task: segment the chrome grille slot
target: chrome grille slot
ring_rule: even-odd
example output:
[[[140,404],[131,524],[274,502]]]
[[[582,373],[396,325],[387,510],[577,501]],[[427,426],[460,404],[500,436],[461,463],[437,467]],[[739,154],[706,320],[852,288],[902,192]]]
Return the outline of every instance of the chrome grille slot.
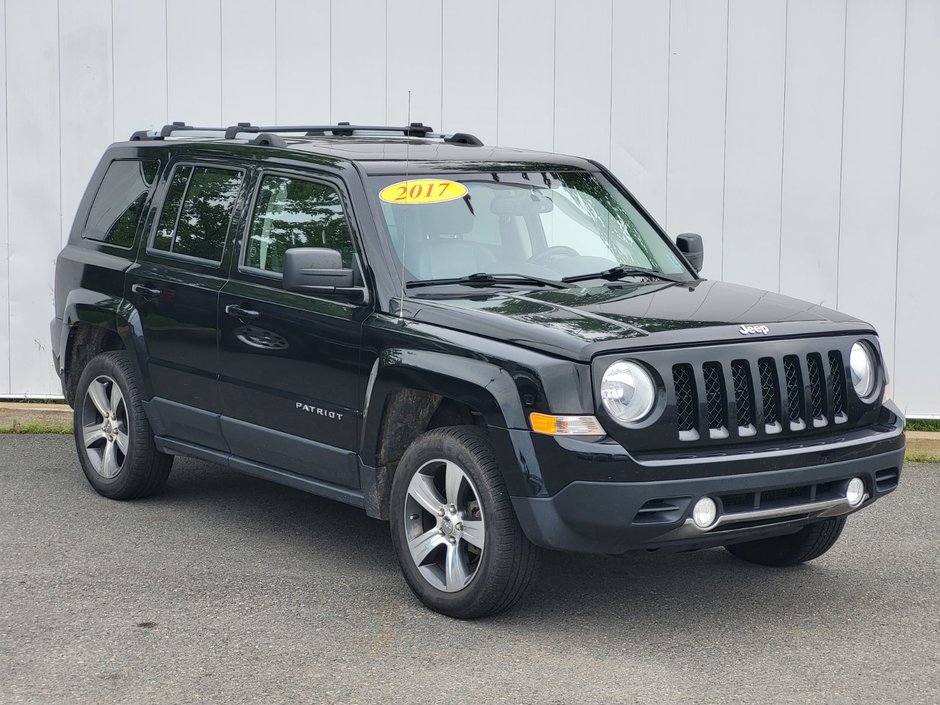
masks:
[[[806,425],[803,415],[804,404],[803,395],[803,387],[798,358],[793,355],[784,356],[784,374],[787,399],[786,404],[790,430],[798,431],[805,429]]]
[[[810,399],[810,407],[813,426],[817,428],[826,426],[828,422],[825,406],[825,376],[823,372],[821,355],[817,353],[812,353],[807,356],[807,367],[809,375]]]
[[[832,401],[832,418],[835,423],[845,423],[848,419],[845,410],[845,371],[842,361],[842,357],[839,351],[833,350],[828,353],[829,366],[830,370],[829,378],[830,390]]]
[[[720,363],[714,362],[706,362],[703,366],[703,375],[705,392],[707,417],[709,437],[715,439],[727,438],[729,434],[727,426],[727,403],[723,377]]]
[[[754,414],[754,405],[752,381],[749,364],[746,360],[733,360],[731,364],[732,382],[735,400],[735,414],[737,422],[737,429],[738,435],[744,437],[756,435],[756,422]]]
[[[673,367],[673,378],[675,387],[677,426],[679,437],[682,441],[698,440],[699,436],[697,429],[696,396],[694,378],[691,365],[687,364],[680,364]]]
[[[781,433],[782,428],[780,421],[780,399],[775,359],[763,357],[758,360],[758,366],[764,415],[765,432],[769,434]]]

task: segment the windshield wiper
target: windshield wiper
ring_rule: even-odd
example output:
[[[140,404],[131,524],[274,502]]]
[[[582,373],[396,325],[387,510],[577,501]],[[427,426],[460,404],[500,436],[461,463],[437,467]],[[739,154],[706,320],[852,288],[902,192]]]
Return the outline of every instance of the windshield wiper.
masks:
[[[599,272],[573,276],[565,277],[560,281],[567,283],[571,283],[595,279],[602,279],[610,281],[615,281],[627,276],[645,276],[671,282],[681,283],[683,280],[664,273],[653,270],[640,267],[625,265],[619,265],[609,269]]]
[[[568,288],[564,282],[519,274],[492,274],[481,272],[461,277],[406,281],[406,287],[411,288],[444,285],[482,286],[501,284],[517,284],[543,286],[555,288]]]

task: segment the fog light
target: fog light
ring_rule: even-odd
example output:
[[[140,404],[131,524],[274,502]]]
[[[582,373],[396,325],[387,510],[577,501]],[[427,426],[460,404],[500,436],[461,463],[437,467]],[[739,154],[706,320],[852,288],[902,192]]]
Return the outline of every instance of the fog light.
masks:
[[[851,479],[848,484],[846,492],[846,499],[850,506],[854,507],[859,505],[863,501],[865,494],[865,486],[863,480],[857,477]]]
[[[693,508],[692,517],[696,526],[703,529],[710,527],[715,521],[717,517],[717,507],[715,502],[711,498],[705,497],[696,502]]]

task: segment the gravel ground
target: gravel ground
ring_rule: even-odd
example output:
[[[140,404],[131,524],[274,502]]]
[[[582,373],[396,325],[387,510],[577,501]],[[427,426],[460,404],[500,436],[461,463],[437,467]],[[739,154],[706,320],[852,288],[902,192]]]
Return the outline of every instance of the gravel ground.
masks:
[[[778,571],[740,563],[721,549],[688,554],[612,557],[549,554],[540,582],[525,605],[502,617],[468,623],[437,616],[418,605],[400,577],[385,525],[354,509],[192,460],[179,458],[163,496],[123,504],[97,497],[81,475],[70,436],[0,436],[0,703],[453,703],[787,702],[800,703],[940,703],[940,522],[935,498],[940,494],[940,466],[909,464],[897,493],[851,519],[838,546],[813,565]]]

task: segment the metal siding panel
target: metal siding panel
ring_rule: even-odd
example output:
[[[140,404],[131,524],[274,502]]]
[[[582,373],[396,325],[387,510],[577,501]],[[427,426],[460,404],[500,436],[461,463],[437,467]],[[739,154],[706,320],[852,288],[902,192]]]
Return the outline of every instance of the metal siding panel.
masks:
[[[913,416],[940,415],[940,368],[936,363],[936,351],[940,341],[940,329],[936,324],[935,302],[940,301],[940,279],[936,274],[936,264],[940,259],[940,241],[936,234],[936,225],[940,220],[940,93],[937,86],[940,66],[940,4],[932,0],[908,0],[903,121],[898,259],[895,395],[902,409]]]
[[[167,30],[167,40],[168,114],[171,121],[184,121],[191,125],[217,126],[222,123],[221,96],[221,10],[219,0],[167,0],[166,12]]]
[[[11,178],[8,188],[9,243],[10,339],[13,343],[10,352],[11,383],[13,393],[27,395],[60,393],[49,350],[49,321],[54,316],[52,282],[55,259],[60,247],[61,210],[60,206],[59,67],[57,4],[54,0],[40,0],[28,3],[6,3],[7,44],[7,135],[29,136],[8,142],[8,167]]]
[[[729,7],[728,63],[722,277],[726,280],[775,291],[779,289],[779,266],[786,37],[786,0],[773,0],[757,3],[740,0],[731,0]]]
[[[147,4],[146,21],[142,21],[142,6],[120,1],[113,3],[112,17],[113,67],[113,113],[114,129],[113,140],[125,140],[136,130],[156,130],[169,121],[168,113],[166,4],[164,0]]]
[[[502,145],[535,149],[552,150],[554,142],[554,76],[555,26],[554,9],[555,3],[542,0],[517,0],[500,3],[498,103],[498,143]]]
[[[613,4],[611,107],[611,168],[659,222],[664,222],[666,213],[666,169],[669,69],[669,3],[650,3],[645,0],[619,0]]]
[[[330,121],[331,81],[331,15],[330,0],[276,0],[276,123],[281,124],[322,124]]]
[[[331,73],[331,122],[346,121],[363,124],[383,124],[386,118],[386,0],[361,0],[357,3],[340,0],[334,0],[331,4],[331,50],[332,54]]]
[[[413,13],[413,3],[408,0],[388,0],[386,84],[387,124],[406,124],[408,120],[408,91],[411,90],[411,121],[432,125],[436,130],[440,127],[442,95],[442,0],[424,0],[421,13]]]
[[[59,6],[60,94],[61,184],[62,204],[61,245],[66,242],[79,204],[87,184],[104,150],[114,139],[111,35],[112,31],[111,0],[90,0],[81,4],[65,3]]]
[[[8,207],[7,192],[8,185],[7,178],[8,155],[7,150],[7,91],[6,78],[7,68],[6,17],[5,6],[0,6],[0,394],[11,394],[10,378],[9,291]]]
[[[223,0],[221,14],[221,36],[222,124],[232,125],[242,121],[249,121],[255,124],[274,124],[276,120],[276,53],[275,0]]]
[[[895,307],[902,96],[903,90],[904,0],[861,0],[849,4],[847,13],[846,58],[841,215],[840,222],[838,307],[872,323],[883,336],[881,342],[889,369],[893,373],[893,338]]]
[[[845,20],[845,0],[788,0],[788,11],[781,236],[780,251],[780,292],[830,307],[836,307],[842,147],[842,126]]]
[[[471,13],[460,3],[445,2],[443,20],[442,113],[440,129],[445,132],[471,132],[487,144],[495,144],[497,137],[499,7],[497,0],[482,0],[475,3]]]
[[[723,211],[727,38],[727,0],[673,0],[671,8],[670,37],[671,53],[670,62],[666,226],[672,236],[688,231],[702,234],[706,253],[703,274],[713,278],[721,278],[723,257],[722,216]]]
[[[612,8],[610,0],[557,0],[554,109],[555,113],[554,136],[555,150],[564,153],[575,153],[609,164],[610,160],[611,94],[611,28]]]

